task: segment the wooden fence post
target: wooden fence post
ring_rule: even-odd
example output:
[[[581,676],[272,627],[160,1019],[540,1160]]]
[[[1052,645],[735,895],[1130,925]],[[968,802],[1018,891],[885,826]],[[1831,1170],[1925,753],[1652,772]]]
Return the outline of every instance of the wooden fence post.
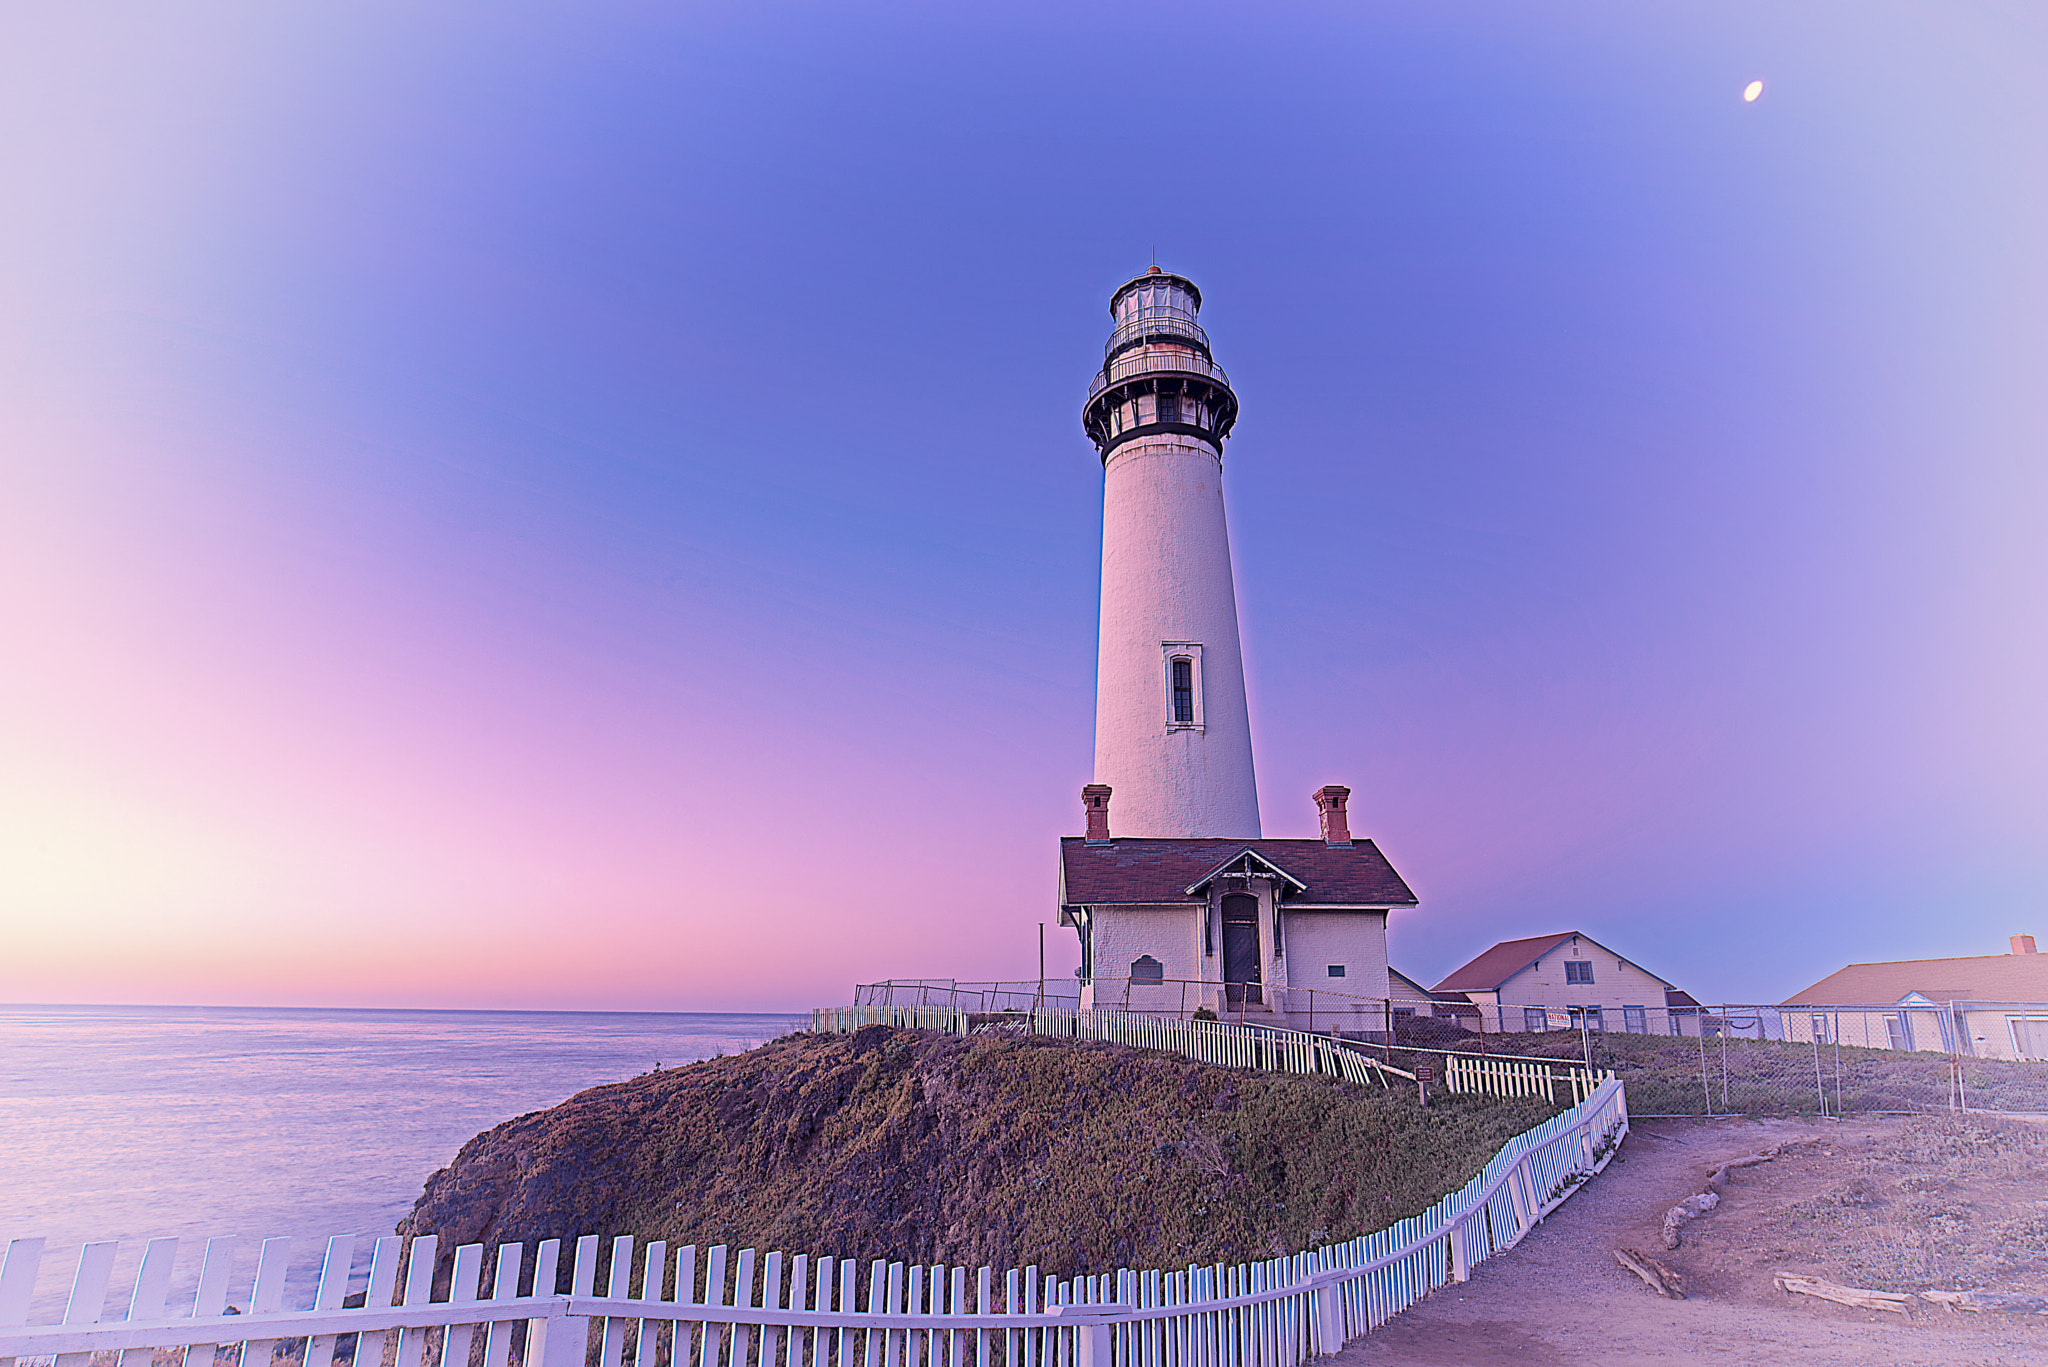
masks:
[[[528,1345],[526,1360],[542,1367],[584,1367],[587,1354],[589,1320],[579,1317],[572,1317],[557,1310],[542,1319],[528,1321]],[[531,1342],[536,1329],[540,1330],[540,1344],[537,1354]]]
[[[1112,1367],[1113,1351],[1111,1326],[1106,1323],[1098,1322],[1076,1326],[1077,1352],[1077,1367]]]
[[[1469,1280],[1469,1264],[1462,1234],[1466,1217],[1462,1216],[1448,1226],[1452,1280],[1461,1284]]]
[[[1077,1299],[1046,1308],[1047,1313],[1061,1319],[1072,1319],[1075,1349],[1071,1367],[1115,1367],[1114,1321],[1105,1317],[1128,1311],[1131,1307],[1121,1303],[1088,1303]],[[1049,1364],[1053,1357],[1051,1335],[1058,1331],[1050,1328],[1042,1363]],[[1080,1290],[1078,1281],[1073,1289]]]
[[[1531,1229],[1536,1222],[1536,1204],[1532,1184],[1529,1180],[1526,1161],[1518,1161],[1506,1184],[1523,1233]]]
[[[1344,1341],[1337,1287],[1335,1283],[1327,1283],[1316,1288],[1315,1297],[1317,1316],[1316,1351],[1322,1355],[1334,1354],[1342,1349]]]

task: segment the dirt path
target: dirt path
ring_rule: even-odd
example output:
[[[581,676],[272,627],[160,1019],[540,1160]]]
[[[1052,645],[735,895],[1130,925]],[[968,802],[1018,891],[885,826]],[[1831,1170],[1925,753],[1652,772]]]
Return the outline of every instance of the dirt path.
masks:
[[[2048,1316],[1960,1315],[1931,1306],[1907,1316],[1861,1311],[1776,1291],[1771,1278],[1778,1269],[1840,1278],[1847,1231],[1821,1225],[1812,1237],[1786,1234],[1785,1209],[1841,1190],[1845,1175],[1891,1147],[1909,1121],[1730,1121],[1640,1121],[1614,1162],[1510,1252],[1481,1264],[1466,1285],[1445,1288],[1337,1356],[1342,1367],[1588,1367],[1636,1363],[1830,1364],[1834,1367],[2043,1367],[2048,1364]],[[1725,1189],[1721,1207],[1688,1226],[1684,1248],[1665,1252],[1660,1227],[1667,1208],[1700,1188],[1709,1167],[1770,1145],[1818,1140],[1766,1165],[1739,1171]],[[1617,1246],[1650,1251],[1687,1276],[1688,1300],[1664,1301],[1614,1262]]]

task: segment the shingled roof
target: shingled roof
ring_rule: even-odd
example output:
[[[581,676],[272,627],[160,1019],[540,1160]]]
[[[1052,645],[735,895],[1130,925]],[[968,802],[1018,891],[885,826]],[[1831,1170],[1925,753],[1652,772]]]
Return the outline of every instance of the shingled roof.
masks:
[[[1390,989],[1403,985],[1411,989],[1417,996],[1434,1001],[1441,1007],[1451,1008],[1453,1014],[1476,1014],[1477,1010],[1465,996],[1456,993],[1436,991],[1425,986],[1411,977],[1389,966]]]
[[[1417,897],[1371,840],[1358,840],[1348,846],[1332,846],[1319,839],[1123,838],[1092,845],[1079,836],[1061,839],[1061,903],[1063,907],[1127,904],[1155,905],[1196,901],[1200,895],[1189,890],[1247,852],[1291,879],[1282,900],[1294,910],[1413,906]]]
[[[1548,951],[1573,937],[1574,931],[1498,943],[1439,982],[1434,990],[1442,992],[1488,991],[1497,989],[1508,979],[1539,960]]]
[[[1435,990],[1439,992],[1493,991],[1502,987],[1507,980],[1534,964],[1556,947],[1576,937],[1612,955],[1612,950],[1580,932],[1564,932],[1498,943],[1438,983]],[[1624,961],[1662,983],[1669,989],[1672,985],[1630,960]]]
[[[1955,1000],[2024,1002],[2048,1001],[2048,954],[2012,954],[1987,956],[1852,964],[1787,1000],[1783,1005],[1846,1004],[1894,1004],[1915,993],[1937,1003]]]

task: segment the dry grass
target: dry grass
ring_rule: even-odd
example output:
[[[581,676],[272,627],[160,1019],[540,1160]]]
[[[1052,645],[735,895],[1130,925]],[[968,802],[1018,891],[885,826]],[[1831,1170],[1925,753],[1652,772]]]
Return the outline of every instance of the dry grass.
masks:
[[[1615,1070],[1627,1086],[1631,1113],[1639,1116],[1719,1114],[1790,1115],[1819,1113],[1824,1085],[1829,1113],[1941,1112],[1950,1109],[1952,1080],[1950,1057],[1941,1053],[1900,1051],[1741,1039],[1729,1039],[1605,1033],[1591,1039],[1595,1067]],[[2039,1063],[1973,1059],[1961,1063],[1966,1099],[1972,1109],[2017,1112],[2048,1112],[2048,1068]],[[1577,1031],[1486,1035],[1487,1051],[1581,1061],[1584,1041]],[[1471,1035],[1445,1037],[1441,1027],[1411,1042],[1477,1055],[1480,1041]]]
[[[1891,1135],[1842,1155],[1844,1176],[1814,1194],[1780,1208],[1775,1225],[1788,1239],[1816,1242],[1831,1250],[1845,1280],[1892,1289],[1967,1288],[2037,1291],[2048,1278],[2048,1128],[2015,1120],[1971,1115],[1918,1118]]]
[[[1121,1046],[993,1036],[959,1037],[872,1027],[850,1036],[796,1036],[750,1051],[591,1090],[554,1109],[507,1123],[467,1144],[451,1168],[435,1175],[403,1233],[442,1232],[446,1243],[535,1239],[598,1232],[861,1257],[1002,1267],[1035,1263],[1055,1274],[1255,1258],[1370,1231],[1422,1210],[1469,1179],[1506,1140],[1550,1114],[1541,1104],[1444,1097],[1424,1111],[1411,1092],[1355,1087],[1329,1079],[1232,1070]]]

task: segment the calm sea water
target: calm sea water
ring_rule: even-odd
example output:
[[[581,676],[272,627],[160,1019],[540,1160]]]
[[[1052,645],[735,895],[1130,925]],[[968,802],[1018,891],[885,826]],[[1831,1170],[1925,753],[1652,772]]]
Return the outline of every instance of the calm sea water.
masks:
[[[323,1240],[331,1234],[387,1235],[420,1195],[425,1179],[475,1133],[600,1083],[623,1080],[652,1068],[738,1051],[786,1033],[808,1016],[752,1014],[505,1012],[137,1007],[0,1006],[0,1240],[41,1235],[50,1241],[37,1301],[55,1295],[81,1240],[231,1234],[259,1237],[294,1237],[294,1286],[314,1274]],[[181,1247],[179,1282],[196,1279],[198,1246]]]

